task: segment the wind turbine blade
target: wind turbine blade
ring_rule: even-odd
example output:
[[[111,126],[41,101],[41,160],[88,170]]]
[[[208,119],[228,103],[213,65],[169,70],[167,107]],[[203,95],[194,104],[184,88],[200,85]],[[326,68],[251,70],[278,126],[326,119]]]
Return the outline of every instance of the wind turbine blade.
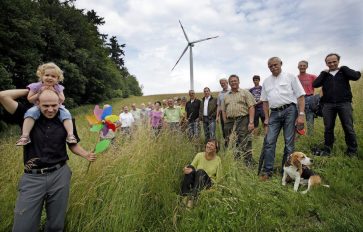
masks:
[[[193,44],[207,40],[213,39],[219,37],[217,36],[213,37],[209,37],[204,39],[197,40],[190,43]]]
[[[189,46],[189,43],[184,50],[179,58],[174,66],[171,71],[173,71],[173,70],[181,59],[183,55],[184,55],[187,50]]]
[[[186,39],[188,42],[189,44],[190,42],[183,27],[181,21],[179,20],[180,25],[182,29]]]

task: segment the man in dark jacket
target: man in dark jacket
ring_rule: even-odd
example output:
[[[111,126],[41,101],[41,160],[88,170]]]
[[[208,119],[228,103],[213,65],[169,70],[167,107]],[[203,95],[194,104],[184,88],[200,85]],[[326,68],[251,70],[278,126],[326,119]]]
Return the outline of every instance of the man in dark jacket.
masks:
[[[316,155],[329,155],[333,146],[334,140],[334,131],[336,116],[338,115],[342,125],[345,135],[345,139],[347,146],[347,155],[352,156],[357,155],[357,144],[356,135],[353,127],[352,102],[352,94],[349,82],[351,80],[355,81],[359,79],[361,75],[361,73],[344,66],[339,67],[340,55],[332,53],[326,56],[325,61],[329,69],[322,71],[313,84],[314,89],[322,86],[323,94],[322,101],[324,102],[323,111],[322,109],[325,130],[324,134],[325,144],[324,150]]]
[[[215,139],[216,122],[217,108],[217,99],[212,97],[211,94],[209,87],[205,87],[203,91],[204,92],[204,96],[202,99],[199,111],[199,117],[202,122],[203,120],[203,124],[206,141],[207,142],[211,139]]]
[[[189,136],[190,138],[194,137],[198,137],[199,133],[199,110],[201,101],[200,100],[195,98],[195,94],[194,90],[190,90],[189,92],[190,100],[186,103],[186,107],[185,107],[187,115],[188,123],[188,130]]]

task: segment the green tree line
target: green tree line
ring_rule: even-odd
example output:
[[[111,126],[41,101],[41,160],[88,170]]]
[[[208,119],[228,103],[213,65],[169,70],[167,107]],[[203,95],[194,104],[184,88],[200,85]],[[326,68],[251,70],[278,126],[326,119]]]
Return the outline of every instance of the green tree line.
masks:
[[[99,32],[98,27],[106,22],[93,10],[87,12],[81,9],[75,9],[74,0],[67,1],[53,0],[1,0],[0,5],[0,90],[16,88],[24,88],[29,84],[38,80],[35,74],[37,67],[44,62],[55,62],[64,71],[65,81],[61,84],[65,85],[66,107],[70,108],[83,104],[93,104],[115,97],[127,97],[131,95],[142,96],[142,91],[135,76],[130,74],[124,64],[124,52],[125,44],[119,44],[115,36],[108,36]]]

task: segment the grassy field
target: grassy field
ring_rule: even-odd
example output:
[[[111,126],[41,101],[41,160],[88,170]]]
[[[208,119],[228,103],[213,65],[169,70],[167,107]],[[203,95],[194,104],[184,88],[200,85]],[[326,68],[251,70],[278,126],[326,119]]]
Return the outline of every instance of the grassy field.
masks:
[[[363,135],[363,92],[363,80],[353,83],[355,129],[360,147],[359,157],[349,158],[344,155],[345,147],[344,134],[338,121],[336,127],[336,140],[332,157],[315,157],[314,171],[321,175],[330,188],[316,188],[305,195],[293,192],[293,185],[281,186],[281,175],[276,173],[271,181],[259,182],[256,167],[246,168],[243,163],[235,162],[230,150],[220,152],[224,171],[223,181],[209,190],[202,192],[195,208],[188,210],[182,206],[178,195],[183,166],[190,162],[201,146],[192,144],[183,136],[165,132],[157,139],[150,136],[151,132],[146,129],[138,132],[129,140],[119,136],[108,151],[100,155],[87,174],[88,162],[71,153],[68,163],[73,172],[71,190],[66,221],[66,231],[248,231],[363,231],[362,213],[363,209],[363,193],[362,189],[363,169],[362,153]],[[1,135],[0,152],[0,231],[11,231],[17,184],[23,171],[22,158],[22,149],[14,146],[19,132],[18,128],[13,127]],[[84,118],[86,113],[90,113],[93,106],[83,106],[73,111],[81,139],[81,145],[92,150],[97,139],[97,135],[89,131],[87,123]],[[313,137],[300,137],[296,143],[296,149],[310,155],[310,147],[323,141],[323,131],[322,118],[317,118],[315,125],[316,130]],[[122,105],[129,105],[133,102],[138,103],[164,99],[164,96],[135,97],[111,102],[115,109],[120,109]],[[256,136],[253,142],[253,159],[258,160],[262,145],[263,136]],[[283,144],[281,137],[277,146],[275,167],[280,167]],[[41,220],[44,224],[45,214]]]

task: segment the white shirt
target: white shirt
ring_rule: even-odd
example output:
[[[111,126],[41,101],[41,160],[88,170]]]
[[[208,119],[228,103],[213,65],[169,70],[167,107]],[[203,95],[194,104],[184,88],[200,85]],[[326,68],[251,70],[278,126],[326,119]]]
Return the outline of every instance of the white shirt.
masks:
[[[331,71],[328,72],[333,75],[334,77],[339,70],[338,68],[337,70]]]
[[[208,101],[209,103],[210,96],[207,98],[205,98],[204,103],[203,115],[206,116],[208,116]]]
[[[119,115],[119,119],[121,123],[121,127],[123,128],[126,127],[131,127],[134,121],[135,121],[134,118],[130,112],[126,113],[125,114],[124,112]]]
[[[306,94],[297,76],[287,73],[282,72],[276,77],[271,75],[264,81],[262,89],[261,98],[262,101],[269,101],[269,108],[274,108],[279,107],[283,105],[293,103],[297,104],[297,98]]]

